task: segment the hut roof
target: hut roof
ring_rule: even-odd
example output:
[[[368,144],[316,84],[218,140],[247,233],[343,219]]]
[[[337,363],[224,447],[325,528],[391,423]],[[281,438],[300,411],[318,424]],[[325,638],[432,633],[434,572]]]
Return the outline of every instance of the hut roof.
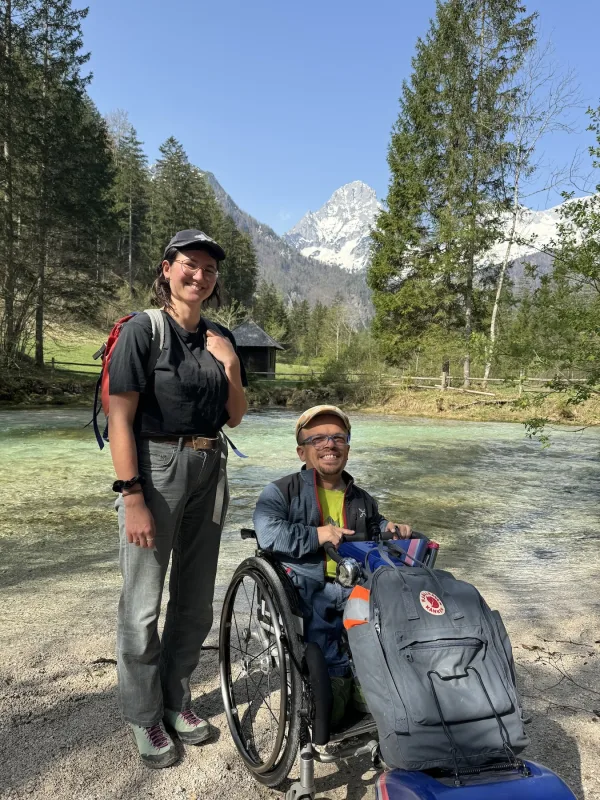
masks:
[[[232,330],[232,333],[238,347],[257,347],[272,348],[284,350],[282,346],[266,333],[262,328],[252,321],[246,321]]]

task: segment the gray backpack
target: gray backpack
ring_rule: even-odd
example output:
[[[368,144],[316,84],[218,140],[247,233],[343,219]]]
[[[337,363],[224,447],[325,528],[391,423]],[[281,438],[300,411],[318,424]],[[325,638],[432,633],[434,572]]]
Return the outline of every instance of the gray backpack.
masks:
[[[410,770],[448,769],[456,773],[496,762],[516,762],[515,756],[529,743],[524,730],[510,643],[500,615],[489,608],[475,587],[454,577],[449,572],[421,567],[392,566],[377,568],[366,586],[356,586],[348,599],[344,615],[354,669],[378,728],[382,757],[388,766]]]

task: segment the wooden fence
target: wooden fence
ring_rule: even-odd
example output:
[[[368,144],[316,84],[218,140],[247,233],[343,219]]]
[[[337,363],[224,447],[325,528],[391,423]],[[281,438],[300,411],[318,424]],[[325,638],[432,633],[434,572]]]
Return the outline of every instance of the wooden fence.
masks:
[[[418,389],[433,389],[480,394],[493,395],[493,392],[477,391],[473,389],[465,390],[462,386],[464,380],[463,376],[452,376],[444,372],[437,376],[413,376],[404,374],[370,373],[351,372],[344,374],[344,381],[351,382],[367,379],[384,388],[391,387],[408,387]],[[528,392],[550,392],[554,390],[543,385],[551,382],[556,383],[556,378],[536,377],[529,377],[522,374],[516,378],[487,378],[488,388],[516,388],[519,395]],[[257,382],[300,385],[318,381],[324,376],[324,371],[311,369],[311,371],[282,373],[276,374],[274,380],[269,372],[250,372],[247,374]],[[67,367],[79,367],[85,369],[72,369],[64,370],[77,374],[98,375],[101,365],[100,361],[93,363],[70,362],[60,361],[52,358],[48,365],[52,372]],[[483,377],[474,376],[470,378],[470,386],[481,385],[484,381]],[[585,381],[576,379],[565,380],[563,384],[568,385]]]

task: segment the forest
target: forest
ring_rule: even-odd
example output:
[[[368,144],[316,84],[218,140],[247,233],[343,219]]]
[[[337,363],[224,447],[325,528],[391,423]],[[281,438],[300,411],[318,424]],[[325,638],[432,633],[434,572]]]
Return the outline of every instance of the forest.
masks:
[[[539,19],[518,0],[439,0],[427,34],[416,42],[411,74],[402,84],[398,115],[388,147],[389,190],[372,234],[372,261],[365,278],[371,293],[372,319],[356,318],[351,299],[340,294],[331,305],[283,296],[276,283],[264,281],[249,231],[240,230],[220,206],[204,172],[190,161],[182,143],[171,137],[161,144],[158,159],[150,163],[139,135],[122,109],[102,116],[88,94],[91,79],[81,26],[87,11],[74,8],[70,0],[0,0],[0,362],[5,369],[43,368],[48,323],[79,320],[104,331],[123,313],[146,305],[165,244],[177,229],[200,228],[219,241],[228,254],[219,271],[226,301],[216,318],[232,327],[250,317],[284,345],[288,362],[317,366],[334,375],[376,364],[380,370],[437,375],[445,362],[466,386],[493,378],[537,374],[578,400],[596,394],[600,376],[600,107],[588,107],[589,153],[566,153],[563,165],[546,165],[539,157],[540,142],[551,132],[573,130],[572,111],[582,105],[574,75],[557,63],[551,47],[539,41]],[[540,258],[521,264],[523,280],[514,280],[514,250],[523,243],[518,224],[535,194],[553,189],[565,199],[555,240],[540,249]]]

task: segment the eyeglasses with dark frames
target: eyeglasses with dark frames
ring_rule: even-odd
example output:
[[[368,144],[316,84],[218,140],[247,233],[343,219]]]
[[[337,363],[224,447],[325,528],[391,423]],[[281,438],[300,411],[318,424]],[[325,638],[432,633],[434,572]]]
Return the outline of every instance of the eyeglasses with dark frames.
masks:
[[[350,441],[350,434],[334,434],[332,435],[317,435],[309,437],[298,443],[302,446],[309,445],[313,446],[318,450],[324,449],[330,440],[332,441],[333,445],[340,448],[349,445]]]

